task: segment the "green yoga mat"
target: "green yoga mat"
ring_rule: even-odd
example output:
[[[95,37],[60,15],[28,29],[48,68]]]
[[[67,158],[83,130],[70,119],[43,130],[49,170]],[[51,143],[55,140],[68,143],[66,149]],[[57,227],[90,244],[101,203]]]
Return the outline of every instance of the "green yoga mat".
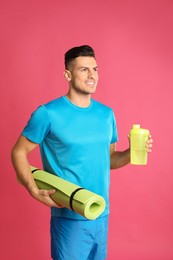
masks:
[[[47,189],[45,190],[55,189],[56,191],[51,197],[55,202],[63,206],[72,210],[88,219],[93,220],[97,218],[104,210],[106,205],[105,202],[104,198],[96,194],[77,185],[63,179],[47,172],[36,168],[32,166],[31,165],[31,170],[33,174],[33,177],[39,189]]]

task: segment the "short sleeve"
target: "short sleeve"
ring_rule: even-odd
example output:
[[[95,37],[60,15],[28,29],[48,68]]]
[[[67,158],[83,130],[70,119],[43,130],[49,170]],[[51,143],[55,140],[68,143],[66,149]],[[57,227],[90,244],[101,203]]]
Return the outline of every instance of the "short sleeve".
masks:
[[[112,135],[111,144],[117,142],[118,140],[117,126],[115,116],[112,110]]]
[[[50,121],[47,110],[46,109],[44,106],[40,106],[39,108],[32,113],[30,118],[22,132],[23,137],[24,136],[31,141],[36,143],[39,144],[43,141],[43,139],[47,136],[50,131]]]

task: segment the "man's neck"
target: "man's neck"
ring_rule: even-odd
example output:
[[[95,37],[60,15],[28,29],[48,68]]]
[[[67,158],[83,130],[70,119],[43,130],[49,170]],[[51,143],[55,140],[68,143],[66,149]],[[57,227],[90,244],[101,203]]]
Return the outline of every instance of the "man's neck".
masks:
[[[72,93],[69,91],[66,96],[74,105],[84,108],[86,108],[90,106],[90,102],[92,101],[90,101],[91,95],[89,94],[78,94]]]

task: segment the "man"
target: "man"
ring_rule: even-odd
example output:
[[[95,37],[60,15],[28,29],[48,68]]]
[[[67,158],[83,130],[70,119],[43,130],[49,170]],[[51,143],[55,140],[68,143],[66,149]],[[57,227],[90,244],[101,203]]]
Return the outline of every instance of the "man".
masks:
[[[115,169],[127,165],[130,161],[130,156],[129,149],[121,152],[116,151],[115,144],[118,139],[115,118],[112,109],[92,99],[91,96],[96,90],[98,79],[98,69],[93,49],[89,46],[85,45],[83,46],[75,47],[66,52],[65,57],[65,70],[64,75],[69,84],[69,89],[67,94],[48,103],[39,107],[32,115],[12,151],[12,161],[17,174],[22,183],[33,197],[47,206],[51,207],[51,247],[52,259],[57,260],[90,260],[102,260],[106,258],[107,244],[108,214],[109,216],[109,182],[110,168]],[[56,190],[39,190],[34,181],[29,166],[27,156],[39,143],[44,170],[47,171],[103,196],[106,202],[106,209],[96,221],[88,220],[73,211],[56,204],[50,197]],[[152,141],[150,136],[146,144],[147,152],[151,151]]]

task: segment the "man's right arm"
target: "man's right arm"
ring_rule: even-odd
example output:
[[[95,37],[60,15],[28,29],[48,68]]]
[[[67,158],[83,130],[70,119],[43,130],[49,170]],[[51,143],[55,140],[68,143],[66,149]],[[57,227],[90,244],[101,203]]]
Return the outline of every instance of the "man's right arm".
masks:
[[[30,194],[33,197],[44,204],[50,207],[54,206],[55,207],[61,207],[61,206],[57,204],[51,199],[50,195],[56,192],[54,191],[56,190],[39,190],[33,178],[30,168],[27,156],[30,152],[36,148],[37,144],[32,142],[23,136],[21,135],[16,143],[13,148],[11,154],[12,162],[18,178],[21,183],[23,184]]]

